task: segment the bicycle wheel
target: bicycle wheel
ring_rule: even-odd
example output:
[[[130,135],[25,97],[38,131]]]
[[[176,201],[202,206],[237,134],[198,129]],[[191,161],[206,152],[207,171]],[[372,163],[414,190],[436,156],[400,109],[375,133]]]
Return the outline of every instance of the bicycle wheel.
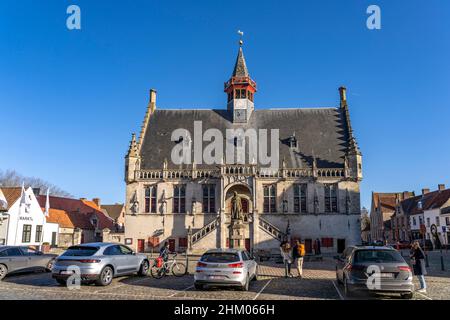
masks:
[[[165,274],[165,267],[159,268],[154,265],[152,267],[150,272],[152,277],[156,279],[161,279]]]
[[[186,271],[186,267],[184,263],[181,263],[175,262],[172,267],[172,274],[177,277],[180,277],[185,275]]]

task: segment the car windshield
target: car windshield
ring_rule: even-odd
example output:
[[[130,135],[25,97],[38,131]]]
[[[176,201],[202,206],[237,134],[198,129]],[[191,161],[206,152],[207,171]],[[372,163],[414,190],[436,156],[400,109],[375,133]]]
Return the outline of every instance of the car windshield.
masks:
[[[240,261],[239,257],[237,253],[215,252],[211,253],[207,253],[202,256],[201,261],[205,262],[220,263],[225,263],[236,262]]]
[[[400,253],[394,250],[356,250],[354,257],[354,263],[362,263],[373,262],[380,263],[387,262],[385,263],[400,262],[404,262],[404,260],[400,254]]]
[[[73,247],[69,247],[68,250],[63,253],[62,256],[91,256],[97,252],[99,248],[98,247],[78,246],[71,246]]]

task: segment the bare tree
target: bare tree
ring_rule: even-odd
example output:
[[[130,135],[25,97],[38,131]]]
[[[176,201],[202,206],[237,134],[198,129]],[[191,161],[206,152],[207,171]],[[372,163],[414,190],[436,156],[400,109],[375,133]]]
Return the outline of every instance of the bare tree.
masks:
[[[29,186],[33,188],[39,188],[41,194],[45,194],[48,188],[50,191],[50,195],[54,196],[67,197],[72,197],[69,193],[54,185],[42,179],[34,177],[27,177],[22,175],[14,170],[8,170],[4,171],[0,170],[0,187],[18,187],[22,185],[22,182],[25,186]]]

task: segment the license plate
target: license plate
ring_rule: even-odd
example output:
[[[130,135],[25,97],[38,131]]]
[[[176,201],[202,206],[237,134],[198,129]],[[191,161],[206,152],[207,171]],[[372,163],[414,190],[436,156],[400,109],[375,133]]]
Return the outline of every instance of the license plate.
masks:
[[[71,271],[64,271],[64,270],[60,272],[60,274],[69,275],[73,274],[75,272]]]
[[[210,279],[224,279],[224,276],[209,276]]]
[[[382,278],[394,278],[394,274],[392,273],[381,273],[380,276]]]

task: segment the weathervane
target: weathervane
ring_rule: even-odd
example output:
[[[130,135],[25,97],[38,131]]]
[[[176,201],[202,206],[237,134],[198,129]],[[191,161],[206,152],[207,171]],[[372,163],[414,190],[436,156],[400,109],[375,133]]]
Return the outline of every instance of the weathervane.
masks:
[[[240,30],[237,31],[237,32],[240,36],[239,45],[242,46],[243,44],[243,38],[244,32],[243,32]]]

